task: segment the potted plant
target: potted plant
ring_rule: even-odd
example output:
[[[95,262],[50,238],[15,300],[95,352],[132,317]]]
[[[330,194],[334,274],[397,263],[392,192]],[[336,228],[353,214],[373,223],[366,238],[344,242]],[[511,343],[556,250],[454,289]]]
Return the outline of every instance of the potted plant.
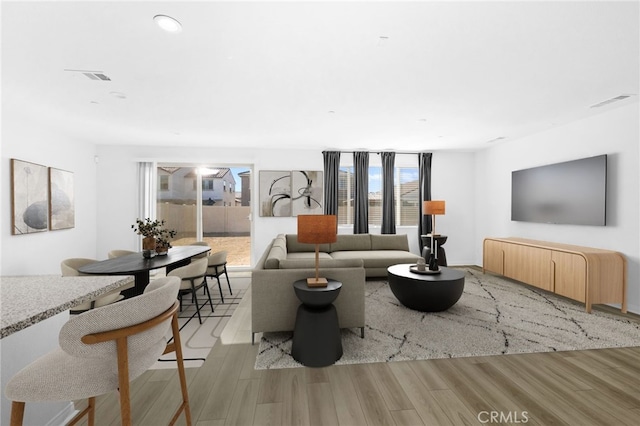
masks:
[[[176,231],[172,229],[160,228],[157,236],[156,237],[156,248],[155,250],[158,255],[167,255],[168,251],[172,246],[170,242],[171,238],[175,237],[177,233]],[[164,224],[164,221],[161,222]]]
[[[135,224],[131,226],[136,233],[143,236],[142,243],[143,256],[146,258],[151,258],[155,252],[156,246],[156,238],[162,225],[163,225],[164,221],[152,220],[150,218],[146,218],[143,220],[138,218]]]

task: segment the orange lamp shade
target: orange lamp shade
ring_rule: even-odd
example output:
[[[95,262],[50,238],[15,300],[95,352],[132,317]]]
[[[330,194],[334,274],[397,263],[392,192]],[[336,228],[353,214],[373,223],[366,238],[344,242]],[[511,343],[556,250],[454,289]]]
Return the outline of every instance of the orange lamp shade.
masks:
[[[321,244],[336,242],[337,240],[337,217],[334,215],[298,215],[298,222],[297,238],[300,243]]]
[[[445,215],[445,200],[432,200],[430,201],[423,201],[423,215]]]

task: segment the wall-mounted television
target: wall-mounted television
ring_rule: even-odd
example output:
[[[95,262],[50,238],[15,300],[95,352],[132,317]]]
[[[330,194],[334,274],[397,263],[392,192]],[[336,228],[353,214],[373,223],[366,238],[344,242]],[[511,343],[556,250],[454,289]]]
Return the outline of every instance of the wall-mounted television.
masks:
[[[512,173],[512,190],[511,221],[602,226],[606,226],[607,155],[598,156],[514,171]]]

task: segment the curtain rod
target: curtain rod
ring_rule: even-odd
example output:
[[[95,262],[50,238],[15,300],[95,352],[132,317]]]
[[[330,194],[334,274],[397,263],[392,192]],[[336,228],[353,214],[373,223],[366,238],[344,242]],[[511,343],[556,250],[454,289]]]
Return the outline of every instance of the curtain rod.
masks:
[[[346,153],[363,152],[367,152],[375,154],[380,154],[384,152],[393,152],[397,154],[416,154],[431,153],[427,151],[418,152],[398,151],[369,151],[365,150],[359,151],[352,151],[332,150],[324,150],[321,152],[335,152]]]

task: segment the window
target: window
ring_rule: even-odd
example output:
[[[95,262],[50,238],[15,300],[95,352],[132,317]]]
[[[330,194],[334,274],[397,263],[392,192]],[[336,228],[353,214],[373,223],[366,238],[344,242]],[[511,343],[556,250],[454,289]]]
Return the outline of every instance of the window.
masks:
[[[417,226],[418,222],[419,179],[417,167],[395,167],[394,172],[394,194],[396,214],[396,226]],[[339,170],[338,187],[338,225],[353,225],[355,188],[354,171],[353,166],[341,166]],[[382,220],[382,167],[375,165],[369,167],[369,191],[368,198],[369,214],[369,226],[381,226]]]
[[[370,226],[381,226],[382,222],[382,167],[378,166],[374,167],[370,166],[368,176],[369,183],[368,204],[369,209],[368,216]]]
[[[169,175],[160,175],[159,177],[159,181],[158,183],[160,192],[161,191],[168,191],[169,189]]]
[[[354,167],[339,167],[338,188],[338,225],[344,225],[353,224],[353,198],[354,196],[353,191]]]
[[[205,191],[212,191],[214,186],[214,179],[212,178],[204,178],[203,176],[202,181],[202,190]]]
[[[394,169],[395,177],[394,181],[395,183],[394,191],[395,189],[396,226],[418,226],[419,187],[419,175],[417,166],[409,168],[405,167],[397,168]]]

